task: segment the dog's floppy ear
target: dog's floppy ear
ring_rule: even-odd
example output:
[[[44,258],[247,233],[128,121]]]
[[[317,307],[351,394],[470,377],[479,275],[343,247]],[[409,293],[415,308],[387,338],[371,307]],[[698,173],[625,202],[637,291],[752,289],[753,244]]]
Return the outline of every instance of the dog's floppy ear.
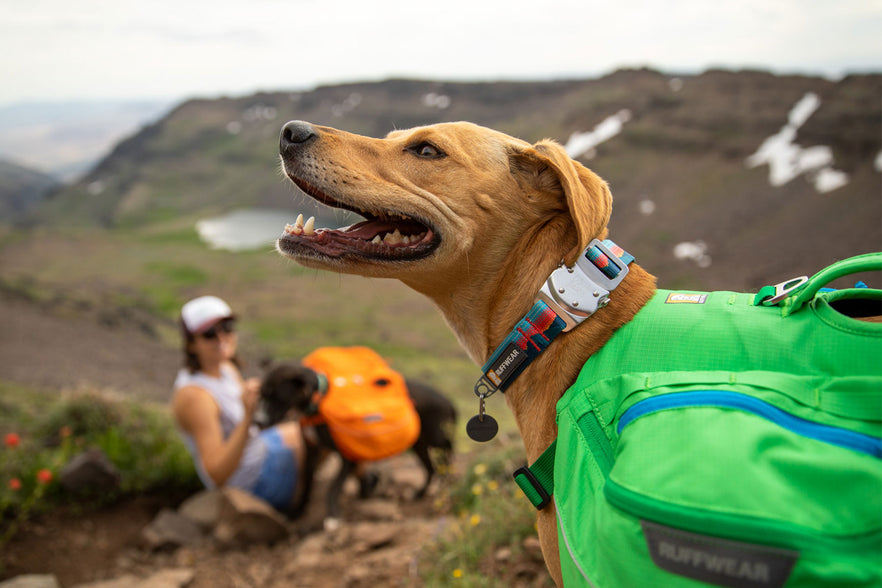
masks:
[[[607,224],[610,218],[612,206],[612,195],[606,183],[597,175],[570,157],[562,146],[553,140],[545,139],[526,149],[512,155],[512,165],[521,172],[528,171],[537,189],[562,193],[577,233],[577,246],[566,254],[564,261],[569,265],[573,265],[592,239],[605,237]]]

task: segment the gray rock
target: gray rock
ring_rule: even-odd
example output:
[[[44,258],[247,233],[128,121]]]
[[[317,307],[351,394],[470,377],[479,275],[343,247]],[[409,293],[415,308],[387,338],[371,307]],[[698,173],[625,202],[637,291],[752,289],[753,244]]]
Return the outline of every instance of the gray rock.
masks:
[[[309,535],[299,542],[293,552],[293,557],[284,562],[285,576],[294,576],[301,570],[320,566],[323,561],[327,561],[329,556],[328,553],[326,537],[320,533],[315,534]]]
[[[54,575],[34,574],[25,574],[0,582],[0,588],[62,588]]]
[[[186,500],[179,506],[178,512],[198,525],[204,531],[209,532],[216,526],[220,510],[221,494],[220,490],[205,490],[197,493]]]
[[[193,581],[195,574],[194,570],[186,568],[169,568],[160,571],[141,581],[136,585],[136,588],[183,588],[189,585]]]
[[[354,551],[359,552],[375,550],[387,547],[395,543],[401,532],[400,528],[397,524],[383,522],[379,523],[366,522],[351,524],[351,537],[349,541],[352,545]]]
[[[159,571],[146,578],[139,578],[129,574],[113,579],[76,585],[72,588],[184,588],[193,582],[195,574],[194,570],[187,568],[168,568]]]
[[[150,550],[172,550],[185,545],[197,545],[203,541],[205,535],[198,525],[188,518],[170,509],[166,508],[159,512],[152,522],[142,530],[140,537],[143,546]]]
[[[134,588],[138,585],[140,580],[135,575],[127,574],[113,579],[84,583],[75,585],[73,588]]]
[[[120,475],[117,469],[107,456],[99,449],[93,448],[72,458],[62,469],[59,475],[59,485],[69,492],[79,494],[94,493],[102,493],[116,489],[120,482]]]
[[[286,519],[269,504],[243,491],[233,488],[224,488],[221,493],[218,521],[214,531],[214,538],[221,547],[232,547],[274,543],[288,537],[289,533]]]
[[[360,501],[358,508],[361,515],[366,519],[372,521],[399,521],[403,519],[403,515],[398,504],[394,501],[382,499],[369,499]]]

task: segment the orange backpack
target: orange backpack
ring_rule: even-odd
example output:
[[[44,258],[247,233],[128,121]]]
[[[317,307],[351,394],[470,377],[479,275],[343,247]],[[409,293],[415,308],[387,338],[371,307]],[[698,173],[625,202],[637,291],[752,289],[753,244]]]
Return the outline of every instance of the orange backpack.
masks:
[[[303,365],[327,377],[327,390],[317,398],[318,414],[308,422],[326,424],[338,449],[343,456],[354,461],[378,460],[401,453],[412,446],[420,433],[420,421],[408,392],[403,376],[394,370],[374,351],[365,347],[323,347],[315,350],[302,360]]]

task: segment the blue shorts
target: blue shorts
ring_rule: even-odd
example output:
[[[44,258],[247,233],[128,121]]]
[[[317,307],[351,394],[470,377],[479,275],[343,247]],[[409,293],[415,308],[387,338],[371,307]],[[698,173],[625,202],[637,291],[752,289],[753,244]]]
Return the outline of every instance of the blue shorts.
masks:
[[[260,474],[252,492],[256,496],[268,502],[280,511],[288,511],[297,484],[297,461],[291,449],[285,446],[276,427],[261,431],[260,436],[267,448],[266,456],[261,468]]]

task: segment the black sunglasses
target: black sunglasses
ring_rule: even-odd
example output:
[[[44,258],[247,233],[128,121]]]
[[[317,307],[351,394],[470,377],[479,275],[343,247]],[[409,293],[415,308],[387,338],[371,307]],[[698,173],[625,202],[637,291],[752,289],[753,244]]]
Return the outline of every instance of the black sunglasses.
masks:
[[[225,319],[200,334],[200,336],[206,339],[213,339],[217,338],[220,332],[229,333],[235,332],[235,323],[234,319]]]

